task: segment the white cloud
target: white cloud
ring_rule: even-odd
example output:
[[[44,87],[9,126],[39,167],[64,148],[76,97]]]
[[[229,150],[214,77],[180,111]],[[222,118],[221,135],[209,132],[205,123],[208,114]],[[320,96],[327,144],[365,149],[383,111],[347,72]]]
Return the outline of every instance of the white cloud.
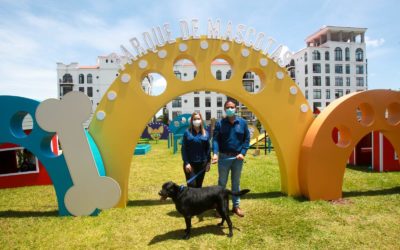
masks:
[[[384,38],[372,39],[367,36],[365,38],[365,42],[368,47],[375,48],[379,47],[383,45],[385,41]]]
[[[155,96],[162,94],[165,90],[167,85],[167,83],[165,78],[157,74],[153,74],[152,77],[153,75],[152,91],[152,95],[156,95]]]

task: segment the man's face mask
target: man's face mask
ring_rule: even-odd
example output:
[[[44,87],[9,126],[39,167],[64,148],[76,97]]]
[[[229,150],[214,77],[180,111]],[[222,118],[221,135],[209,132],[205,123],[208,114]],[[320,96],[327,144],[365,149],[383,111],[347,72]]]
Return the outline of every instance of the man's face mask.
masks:
[[[225,111],[226,115],[229,117],[231,117],[235,115],[236,109],[234,108],[227,108]]]

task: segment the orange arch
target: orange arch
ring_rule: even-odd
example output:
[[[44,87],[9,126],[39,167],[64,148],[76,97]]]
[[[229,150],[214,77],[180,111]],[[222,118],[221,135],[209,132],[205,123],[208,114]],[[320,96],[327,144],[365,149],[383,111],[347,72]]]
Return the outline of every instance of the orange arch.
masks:
[[[299,182],[301,193],[306,196],[311,200],[316,200],[320,199],[329,200],[337,199],[342,197],[342,187],[344,174],[347,160],[359,140],[368,133],[379,130],[388,138],[398,154],[400,151],[400,92],[387,90],[372,90],[348,95],[331,103],[312,123],[306,135],[302,145],[299,163]],[[339,130],[339,138],[337,144],[332,137],[332,133],[335,128]]]

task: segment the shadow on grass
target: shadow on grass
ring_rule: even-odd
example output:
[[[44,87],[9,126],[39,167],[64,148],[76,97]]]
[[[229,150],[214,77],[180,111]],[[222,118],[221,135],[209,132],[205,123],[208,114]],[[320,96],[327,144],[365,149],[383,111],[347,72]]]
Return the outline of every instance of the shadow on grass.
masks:
[[[166,205],[173,204],[172,200],[170,199],[164,201],[158,200],[129,200],[127,204],[127,206],[149,206]]]
[[[127,206],[149,206],[166,205],[173,204],[173,202],[170,198],[164,201],[158,200],[152,200],[148,199],[150,200],[129,200],[127,204]],[[274,192],[255,193],[251,193],[251,192],[241,197],[241,199],[262,199],[275,198],[282,197],[286,196],[286,195],[278,191],[272,191]]]
[[[277,198],[287,196],[281,192],[277,191],[268,192],[258,193],[253,193],[250,191],[249,193],[243,196],[241,196],[241,199],[266,199]]]
[[[206,234],[222,235],[226,235],[225,234],[222,229],[224,228],[217,225],[208,225],[206,226],[194,228],[191,229],[191,238]],[[168,240],[185,240],[183,239],[184,233],[185,235],[184,229],[178,229],[180,230],[171,231],[164,234],[155,236],[148,244],[148,245],[152,245]]]
[[[172,199],[168,199],[164,201],[160,200],[132,200],[128,201],[127,206],[153,206],[166,205],[173,204]],[[281,197],[286,196],[286,195],[278,191],[262,193],[253,193],[250,191],[251,192],[241,197],[241,199],[268,199]]]
[[[6,211],[0,211],[0,218],[17,218],[36,217],[58,217],[59,215],[58,211],[57,210],[49,211],[22,211],[8,210]]]
[[[343,197],[349,197],[368,196],[372,196],[387,195],[400,194],[400,187],[395,187],[391,188],[379,190],[375,190],[361,191],[344,191],[343,193]]]
[[[347,165],[347,167],[346,168],[356,171],[368,173],[379,173],[381,172],[373,171],[373,170],[368,167],[370,166],[359,166]]]

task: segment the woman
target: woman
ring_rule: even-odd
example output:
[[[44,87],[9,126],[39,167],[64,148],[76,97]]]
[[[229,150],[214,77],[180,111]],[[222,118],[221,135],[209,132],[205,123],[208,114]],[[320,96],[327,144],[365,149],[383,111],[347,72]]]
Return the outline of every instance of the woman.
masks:
[[[202,117],[200,113],[194,112],[191,117],[190,124],[189,128],[185,132],[183,136],[181,153],[182,152],[183,167],[186,178],[188,180],[197,174],[202,171],[195,179],[188,184],[189,187],[194,187],[198,188],[202,187],[203,180],[206,172],[208,172],[210,168],[211,154],[210,141],[209,135],[203,126],[203,122]]]

